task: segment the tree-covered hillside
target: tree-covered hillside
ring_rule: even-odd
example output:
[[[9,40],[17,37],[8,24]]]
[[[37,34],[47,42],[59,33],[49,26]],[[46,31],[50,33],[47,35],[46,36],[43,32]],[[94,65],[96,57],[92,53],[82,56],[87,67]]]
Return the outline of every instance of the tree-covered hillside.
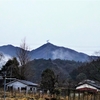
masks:
[[[83,80],[84,79],[88,79],[100,81],[100,59],[99,59],[95,61],[93,61],[91,62],[86,64],[85,67],[83,64],[82,66],[78,68],[73,70],[70,74],[73,79],[79,81]]]
[[[79,67],[83,65],[85,63],[79,62],[64,60],[57,59],[55,60],[47,59],[49,60],[41,59],[36,59],[28,63],[28,69],[26,71],[26,77],[27,79],[32,81],[37,82],[39,83],[41,80],[41,76],[42,72],[48,68],[53,70],[56,76],[58,76],[59,80],[62,81],[66,80],[68,80],[66,79],[70,77],[69,73],[74,69]]]

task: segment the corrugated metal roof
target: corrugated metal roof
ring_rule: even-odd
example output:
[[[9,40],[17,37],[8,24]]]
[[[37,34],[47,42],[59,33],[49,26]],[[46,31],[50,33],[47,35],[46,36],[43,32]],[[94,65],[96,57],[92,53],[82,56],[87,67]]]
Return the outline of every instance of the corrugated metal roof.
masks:
[[[97,88],[100,89],[100,84],[98,82],[90,80],[85,80],[81,82],[76,86],[79,86],[83,84],[88,84]]]
[[[25,84],[34,86],[38,86],[38,84],[28,81],[24,80],[18,80],[21,82]]]
[[[29,86],[38,86],[38,84],[34,83],[29,81],[16,79],[16,80],[10,82],[5,85],[8,85],[17,81]]]

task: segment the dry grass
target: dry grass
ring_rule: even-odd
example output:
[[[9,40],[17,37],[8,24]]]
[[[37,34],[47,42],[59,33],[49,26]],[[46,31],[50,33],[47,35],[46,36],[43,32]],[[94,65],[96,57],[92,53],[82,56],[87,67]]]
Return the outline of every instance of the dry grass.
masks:
[[[86,95],[85,94],[84,99],[83,98],[83,96],[78,97],[77,95],[74,99],[72,98],[74,97],[70,97],[70,99],[68,99],[68,96],[64,97],[63,96],[51,95],[43,94],[45,95],[34,94],[30,93],[26,95],[25,93],[19,93],[18,91],[12,92],[8,92],[7,90],[6,95],[6,99],[5,100],[54,100],[53,98],[57,98],[55,100],[96,100],[100,100],[100,94],[95,96],[95,97],[94,99],[94,95]],[[4,90],[2,89],[0,89],[0,100],[4,100],[4,94]]]

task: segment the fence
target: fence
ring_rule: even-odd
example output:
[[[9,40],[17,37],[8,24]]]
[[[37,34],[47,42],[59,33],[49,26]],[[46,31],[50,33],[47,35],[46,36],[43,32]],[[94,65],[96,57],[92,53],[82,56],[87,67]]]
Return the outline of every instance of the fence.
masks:
[[[24,92],[20,93],[17,91],[6,91],[6,97],[5,95],[6,100],[12,100],[13,97],[13,100],[100,100],[100,92],[96,92],[86,91],[77,91],[72,89],[68,90],[70,89],[62,89],[64,90],[60,90],[60,94],[52,94],[54,95],[48,94],[42,94],[38,93],[34,94],[30,92],[27,94]],[[5,100],[4,97],[4,90],[2,89],[0,89],[0,100]]]
[[[64,97],[65,100],[100,100],[100,92],[92,91],[80,91],[72,89],[69,90],[69,89],[62,91],[60,95]]]

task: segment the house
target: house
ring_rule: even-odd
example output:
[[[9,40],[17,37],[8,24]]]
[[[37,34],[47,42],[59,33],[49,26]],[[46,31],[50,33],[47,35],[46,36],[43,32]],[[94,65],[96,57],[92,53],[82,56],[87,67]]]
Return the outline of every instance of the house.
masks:
[[[25,92],[28,93],[28,91],[32,91],[33,93],[36,92],[37,92],[38,84],[28,81],[24,80],[15,79],[15,80],[10,82],[6,84],[7,90],[10,88],[12,88],[14,90],[19,90],[17,91],[22,92],[23,89],[25,89]]]
[[[97,82],[90,80],[85,80],[81,82],[76,86],[76,90],[81,91],[95,92],[100,91],[100,86],[99,82]]]

